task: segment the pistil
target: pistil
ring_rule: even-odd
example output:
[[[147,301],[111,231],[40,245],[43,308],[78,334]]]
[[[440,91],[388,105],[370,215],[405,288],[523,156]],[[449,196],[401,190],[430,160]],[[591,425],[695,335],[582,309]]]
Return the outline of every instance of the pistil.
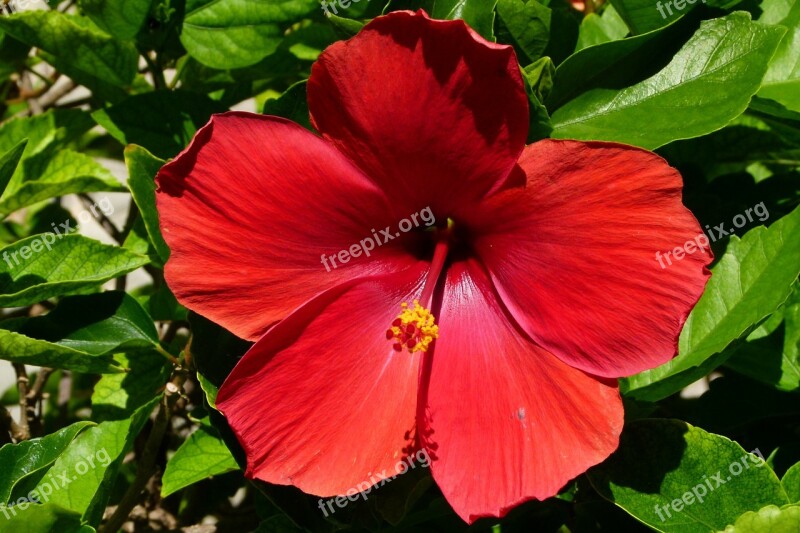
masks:
[[[424,283],[422,292],[418,300],[414,300],[412,307],[405,302],[401,304],[402,311],[392,323],[391,327],[386,332],[386,338],[393,342],[392,346],[394,350],[399,352],[405,349],[412,353],[427,351],[430,345],[438,336],[438,326],[435,322],[435,318],[430,309],[434,290],[443,271],[451,243],[453,222],[449,218],[447,227],[437,231],[437,238],[430,267]]]

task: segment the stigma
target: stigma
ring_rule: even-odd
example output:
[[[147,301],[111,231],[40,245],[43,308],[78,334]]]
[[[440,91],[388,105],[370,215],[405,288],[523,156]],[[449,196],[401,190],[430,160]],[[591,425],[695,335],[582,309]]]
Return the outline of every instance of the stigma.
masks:
[[[402,311],[392,323],[392,327],[386,331],[386,339],[394,342],[392,346],[395,351],[399,352],[406,348],[409,353],[425,352],[433,341],[438,337],[438,326],[432,313],[426,308],[419,304],[419,300],[414,300],[412,308],[405,302],[401,304]]]

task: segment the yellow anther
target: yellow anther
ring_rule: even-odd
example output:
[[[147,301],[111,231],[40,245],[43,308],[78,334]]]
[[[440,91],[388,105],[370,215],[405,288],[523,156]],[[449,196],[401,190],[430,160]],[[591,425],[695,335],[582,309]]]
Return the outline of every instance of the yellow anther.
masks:
[[[392,323],[392,327],[386,331],[386,339],[395,341],[392,348],[399,352],[405,348],[411,353],[427,351],[429,346],[438,336],[438,327],[435,323],[435,318],[428,309],[420,305],[418,300],[414,300],[412,309],[405,302],[401,304],[402,311]]]

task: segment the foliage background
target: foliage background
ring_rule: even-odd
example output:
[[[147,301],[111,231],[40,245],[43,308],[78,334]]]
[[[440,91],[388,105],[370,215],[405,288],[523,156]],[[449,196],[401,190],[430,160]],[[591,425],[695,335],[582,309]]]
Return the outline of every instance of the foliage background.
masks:
[[[672,8],[664,18],[653,0],[615,0],[572,5],[562,0],[362,0],[327,17],[316,0],[54,0],[11,3],[23,12],[0,16],[0,253],[19,253],[67,220],[82,230],[57,240],[22,269],[0,260],[0,356],[15,373],[0,410],[0,503],[10,504],[102,448],[111,459],[58,491],[44,505],[18,505],[0,516],[0,531],[138,531],[191,529],[197,531],[397,530],[402,531],[799,531],[800,527],[800,177],[800,4],[797,0],[705,0]],[[292,488],[246,483],[239,468],[241,452],[214,406],[215,391],[248,344],[180,306],[164,283],[162,269],[169,252],[158,230],[153,178],[163,161],[177,154],[210,115],[236,106],[287,117],[309,127],[304,84],[313,61],[328,44],[355,34],[366,20],[390,10],[421,7],[437,18],[463,18],[487,39],[514,45],[528,85],[531,113],[531,142],[545,137],[614,140],[655,150],[684,174],[686,203],[704,226],[716,227],[762,202],[770,215],[714,242],[714,275],[682,334],[679,356],[662,367],[621,380],[628,418],[620,450],[608,461],[568,484],[557,498],[521,505],[502,520],[483,520],[468,528],[449,508],[427,472],[413,471],[326,519],[314,499]],[[654,506],[667,505],[757,448],[768,465],[749,468],[682,512],[661,521]],[[76,218],[106,197],[123,210],[110,218],[95,210],[102,241],[83,235],[94,225]]]

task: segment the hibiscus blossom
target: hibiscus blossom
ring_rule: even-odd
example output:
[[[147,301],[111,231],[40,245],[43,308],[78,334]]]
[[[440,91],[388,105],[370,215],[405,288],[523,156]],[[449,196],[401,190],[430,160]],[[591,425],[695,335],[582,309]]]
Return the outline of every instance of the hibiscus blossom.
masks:
[[[614,143],[546,140],[525,147],[529,119],[526,95],[513,48],[485,41],[461,21],[433,21],[423,12],[397,12],[372,20],[356,37],[330,46],[315,63],[308,84],[308,105],[318,136],[282,118],[235,112],[214,116],[187,149],[158,173],[158,204],[164,236],[172,251],[165,276],[181,303],[241,336],[256,341],[220,389],[217,403],[247,453],[247,476],[325,497],[347,494],[421,449],[430,456],[432,476],[455,511],[466,521],[503,514],[522,501],[552,497],[571,479],[607,458],[617,447],[624,415],[615,378],[654,367],[674,357],[682,324],[705,286],[711,253],[702,249],[662,269],[654,256],[702,233],[697,221],[681,202],[682,178],[663,159],[647,151]],[[332,255],[428,206],[436,217],[437,225],[392,237],[388,242],[329,271],[320,262],[321,254]]]

